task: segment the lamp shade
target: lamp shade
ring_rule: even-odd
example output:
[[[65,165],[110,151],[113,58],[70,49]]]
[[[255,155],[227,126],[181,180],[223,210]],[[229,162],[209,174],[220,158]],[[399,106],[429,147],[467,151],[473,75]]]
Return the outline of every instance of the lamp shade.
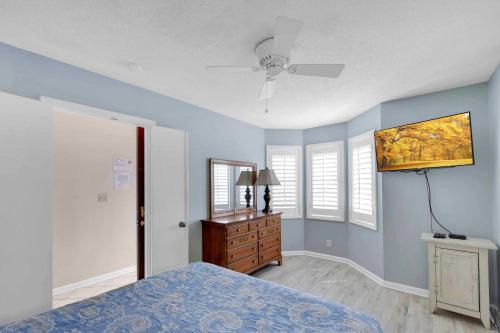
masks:
[[[241,171],[241,172],[237,181],[235,185],[242,186],[249,186],[253,185],[254,182],[253,171]]]
[[[278,179],[275,174],[274,170],[267,168],[260,170],[255,185],[281,185]]]

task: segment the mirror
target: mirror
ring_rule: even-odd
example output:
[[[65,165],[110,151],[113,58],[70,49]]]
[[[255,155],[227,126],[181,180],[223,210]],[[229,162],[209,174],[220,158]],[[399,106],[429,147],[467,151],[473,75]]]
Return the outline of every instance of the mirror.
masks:
[[[210,218],[216,217],[256,210],[255,188],[254,184],[256,179],[256,164],[247,162],[234,161],[214,159],[209,159],[210,177],[210,181],[209,185],[210,191]]]

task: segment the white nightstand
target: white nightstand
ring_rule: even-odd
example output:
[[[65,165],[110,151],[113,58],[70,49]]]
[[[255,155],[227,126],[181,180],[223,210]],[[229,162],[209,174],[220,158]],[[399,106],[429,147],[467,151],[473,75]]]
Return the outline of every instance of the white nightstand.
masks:
[[[497,250],[496,245],[490,240],[471,238],[465,240],[433,238],[433,233],[422,233],[421,239],[428,242],[429,297],[429,310],[432,314],[438,307],[444,309],[480,319],[486,328],[490,329],[489,297],[488,250]]]

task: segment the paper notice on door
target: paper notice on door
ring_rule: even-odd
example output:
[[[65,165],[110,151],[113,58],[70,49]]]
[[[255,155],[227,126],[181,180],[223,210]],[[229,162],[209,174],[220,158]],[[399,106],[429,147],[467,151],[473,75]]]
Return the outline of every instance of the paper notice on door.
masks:
[[[114,171],[114,189],[119,190],[130,189],[131,183],[131,175],[133,175],[129,172],[120,171],[116,171],[115,173]]]
[[[133,170],[133,163],[131,158],[127,157],[113,157],[112,160],[112,165],[113,171],[117,172],[118,171],[132,172]]]

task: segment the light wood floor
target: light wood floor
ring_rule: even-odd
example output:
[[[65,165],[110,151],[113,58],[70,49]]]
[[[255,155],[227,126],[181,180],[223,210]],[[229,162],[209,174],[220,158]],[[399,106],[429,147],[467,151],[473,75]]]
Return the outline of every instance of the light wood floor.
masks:
[[[408,333],[431,332],[439,333],[444,332],[456,333],[481,332],[488,332],[482,325],[479,320],[448,312],[444,310],[432,315],[428,313],[427,298],[424,298],[382,287],[358,271],[346,264],[307,256],[289,256],[283,258],[283,266],[267,266],[252,274],[253,276],[268,280],[312,294],[331,301],[344,304],[352,308],[369,314],[379,321],[385,333],[400,332]]]

